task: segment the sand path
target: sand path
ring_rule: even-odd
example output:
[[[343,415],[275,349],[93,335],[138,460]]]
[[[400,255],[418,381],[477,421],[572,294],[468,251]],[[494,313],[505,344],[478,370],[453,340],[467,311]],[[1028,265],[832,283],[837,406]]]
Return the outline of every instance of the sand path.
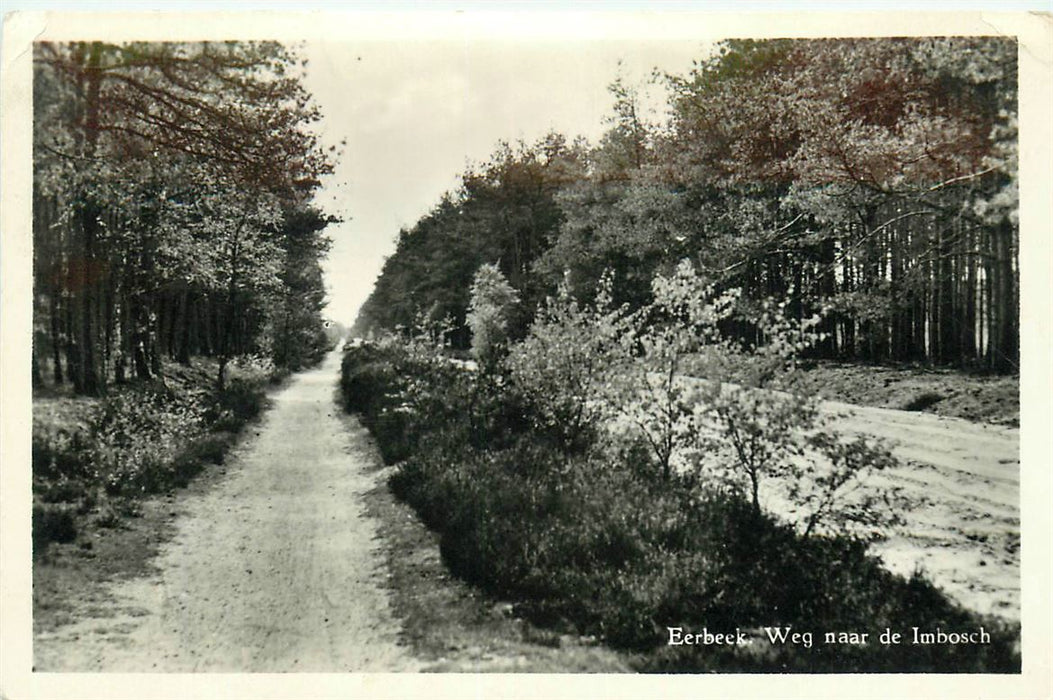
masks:
[[[276,396],[262,423],[228,456],[226,474],[208,491],[187,499],[185,515],[175,520],[176,536],[163,546],[157,560],[159,575],[112,584],[113,609],[36,638],[36,670],[56,671],[93,670],[115,671],[212,672],[331,672],[416,670],[417,664],[397,642],[399,626],[389,610],[383,554],[378,550],[376,523],[367,516],[361,497],[374,485],[377,461],[366,431],[352,418],[342,416],[333,398],[341,353],[333,351],[319,368],[297,375]]]

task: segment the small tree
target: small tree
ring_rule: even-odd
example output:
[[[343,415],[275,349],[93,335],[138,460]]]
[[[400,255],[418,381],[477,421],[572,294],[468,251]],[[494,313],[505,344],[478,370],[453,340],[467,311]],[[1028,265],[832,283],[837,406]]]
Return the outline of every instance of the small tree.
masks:
[[[525,339],[511,348],[507,361],[513,386],[533,405],[540,428],[556,437],[565,453],[570,454],[586,448],[594,431],[611,412],[608,397],[611,370],[627,358],[620,340],[628,330],[627,316],[623,309],[613,307],[611,293],[613,275],[608,271],[601,276],[594,305],[580,305],[572,296],[565,277],[555,298],[549,298],[540,310]]]
[[[857,488],[868,474],[896,464],[885,444],[860,437],[847,441],[836,433],[830,415],[821,411],[818,400],[795,391],[796,359],[802,350],[819,341],[818,317],[798,321],[785,315],[786,304],[764,299],[751,308],[740,300],[737,289],[719,294],[701,282],[690,263],[684,261],[671,276],[656,276],[653,287],[655,301],[641,314],[636,335],[625,340],[643,347],[642,361],[628,371],[630,391],[624,409],[650,443],[667,479],[677,459],[684,468],[691,466],[700,478],[725,484],[746,494],[758,514],[762,509],[762,484],[771,483],[771,502],[784,501],[778,509],[807,534],[829,527],[840,531],[877,527],[897,522],[898,495],[891,489]],[[755,342],[748,342],[722,331],[721,322],[734,319],[739,329],[752,327]],[[690,357],[699,378],[684,376],[684,362]]]
[[[483,264],[476,273],[471,288],[467,322],[472,333],[471,351],[483,370],[493,369],[502,357],[507,345],[507,331],[511,312],[519,300],[518,292],[511,286],[495,264]]]
[[[674,470],[674,461],[705,446],[699,426],[699,408],[703,387],[685,378],[683,364],[688,357],[694,355],[704,343],[717,341],[717,322],[728,316],[739,293],[736,289],[714,297],[709,288],[700,295],[690,263],[684,260],[670,277],[658,275],[652,283],[654,301],[634,314],[631,321],[634,332],[623,335],[621,344],[627,353],[640,355],[614,379],[619,388],[619,413],[637,428],[650,446],[665,479],[670,479]]]

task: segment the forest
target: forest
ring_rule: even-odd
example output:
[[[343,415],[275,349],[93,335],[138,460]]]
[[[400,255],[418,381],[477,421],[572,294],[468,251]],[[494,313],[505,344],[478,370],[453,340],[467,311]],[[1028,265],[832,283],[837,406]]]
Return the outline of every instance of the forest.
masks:
[[[333,154],[322,149],[310,127],[321,117],[299,80],[302,63],[288,47],[268,42],[107,44],[78,42],[34,44],[33,261],[33,387],[65,387],[80,395],[103,396],[113,384],[162,378],[165,358],[187,365],[191,357],[204,356],[218,360],[217,385],[222,389],[231,359],[252,352],[282,367],[297,370],[326,343],[322,314],[325,294],[319,262],[330,244],[323,231],[332,218],[310,203],[321,176],[331,171]]]
[[[267,392],[293,372],[314,364],[334,345],[339,328],[324,319],[325,290],[320,262],[331,244],[324,230],[334,219],[312,203],[312,196],[338,154],[320,147],[314,125],[322,116],[301,82],[304,65],[292,48],[271,42],[109,44],[97,42],[34,43],[32,243],[33,247],[33,537],[35,557],[47,559],[50,544],[92,539],[138,515],[142,498],[186,484],[208,466],[222,463],[241,430],[267,407]]]
[[[537,308],[565,280],[576,297],[589,302],[605,269],[614,273],[613,300],[637,309],[651,302],[652,280],[688,258],[708,285],[742,289],[746,298],[786,297],[797,320],[820,314],[823,340],[809,351],[813,357],[874,362],[906,362],[1008,374],[1019,372],[1016,41],[1002,36],[909,39],[727,40],[685,75],[654,75],[668,93],[665,116],[649,119],[637,87],[617,78],[609,87],[614,103],[607,131],[597,144],[553,132],[534,143],[501,143],[488,161],[468,167],[459,185],[413,226],[403,230],[353,328],[360,335],[446,323],[446,342],[457,348],[469,347],[469,288],[480,265],[496,264],[521,301],[509,326],[512,339],[523,338]]]

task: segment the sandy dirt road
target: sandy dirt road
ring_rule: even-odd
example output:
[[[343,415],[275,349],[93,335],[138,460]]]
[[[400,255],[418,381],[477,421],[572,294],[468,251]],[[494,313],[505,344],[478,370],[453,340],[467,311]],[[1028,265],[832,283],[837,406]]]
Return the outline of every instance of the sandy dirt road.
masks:
[[[1019,430],[931,414],[824,402],[824,411],[840,416],[835,423],[846,434],[864,434],[888,440],[901,464],[868,483],[900,487],[916,505],[903,515],[905,522],[874,548],[891,570],[909,576],[916,568],[967,608],[1015,621],[1020,621],[1020,457]]]
[[[333,396],[340,355],[333,351],[319,368],[296,376],[274,398],[274,406],[228,458],[228,471],[214,487],[188,501],[186,513],[176,521],[176,537],[162,548],[157,563],[160,575],[116,583],[110,591],[115,603],[106,615],[94,616],[37,637],[34,650],[37,671],[291,672],[409,671],[419,666],[397,642],[399,625],[390,612],[384,584],[387,574],[378,546],[376,524],[365,513],[361,497],[374,485],[376,460],[366,432],[354,419],[341,416]]]
[[[847,437],[860,434],[884,440],[898,459],[899,466],[868,478],[864,486],[874,489],[897,488],[910,507],[899,512],[904,522],[887,532],[884,540],[874,544],[873,550],[891,571],[908,576],[918,571],[966,608],[1015,622],[1020,620],[1020,458],[1019,429],[981,423],[927,413],[856,405],[823,400],[820,411],[833,420],[833,429]],[[786,504],[775,493],[767,505],[778,514]]]

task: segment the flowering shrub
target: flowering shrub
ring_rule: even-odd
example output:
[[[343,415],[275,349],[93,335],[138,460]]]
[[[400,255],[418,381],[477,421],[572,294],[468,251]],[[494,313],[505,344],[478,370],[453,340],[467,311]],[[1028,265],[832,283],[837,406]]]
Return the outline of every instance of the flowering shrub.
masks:
[[[565,455],[584,451],[592,445],[597,427],[606,422],[612,434],[628,426],[646,441],[662,479],[687,475],[703,487],[731,488],[743,494],[759,515],[763,506],[796,524],[804,534],[829,530],[870,535],[897,521],[900,504],[892,490],[854,489],[864,475],[896,464],[884,444],[861,438],[845,441],[836,434],[816,400],[795,391],[798,355],[820,340],[818,315],[799,321],[786,314],[787,303],[769,299],[747,304],[737,288],[720,292],[702,283],[692,265],[685,260],[670,274],[653,279],[653,302],[631,315],[610,306],[612,277],[605,273],[594,306],[579,306],[565,286],[542,308],[524,340],[511,348],[506,362],[514,389],[529,402],[538,432],[555,436]]]
[[[561,284],[556,298],[549,300],[540,310],[525,339],[512,347],[506,362],[513,386],[532,405],[537,428],[554,435],[565,453],[581,452],[589,443],[592,434],[611,413],[609,397],[613,367],[629,360],[620,342],[629,328],[624,310],[613,308],[611,298],[612,275],[605,273],[600,281],[595,304],[591,306],[580,305],[571,295],[567,284]]]
[[[634,361],[622,365],[611,381],[619,390],[614,396],[621,416],[637,428],[651,447],[664,478],[669,479],[677,461],[709,446],[701,439],[700,418],[701,385],[685,380],[683,364],[685,359],[707,344],[714,347],[724,342],[719,333],[718,323],[728,317],[739,295],[738,289],[714,296],[711,289],[700,289],[690,264],[685,260],[671,277],[657,276],[653,282],[654,302],[633,314],[630,331],[622,335],[621,342],[626,354],[638,354]]]
[[[795,391],[796,363],[800,353],[821,340],[818,315],[797,321],[786,314],[787,302],[765,299],[752,305],[741,304],[737,289],[719,294],[702,284],[690,263],[684,261],[670,277],[656,276],[651,314],[668,322],[643,325],[637,335],[645,350],[639,372],[647,389],[633,411],[664,466],[677,449],[702,480],[716,480],[744,493],[758,515],[762,508],[761,483],[772,484],[771,502],[785,501],[774,511],[794,522],[805,535],[824,529],[870,535],[900,520],[897,511],[901,504],[894,490],[853,489],[866,475],[895,465],[895,460],[883,442],[859,437],[848,441],[837,434],[815,398]],[[696,353],[695,368],[702,377],[698,380],[680,376],[682,358]],[[738,334],[725,334],[722,324],[734,320]],[[740,340],[744,327],[754,340]]]

